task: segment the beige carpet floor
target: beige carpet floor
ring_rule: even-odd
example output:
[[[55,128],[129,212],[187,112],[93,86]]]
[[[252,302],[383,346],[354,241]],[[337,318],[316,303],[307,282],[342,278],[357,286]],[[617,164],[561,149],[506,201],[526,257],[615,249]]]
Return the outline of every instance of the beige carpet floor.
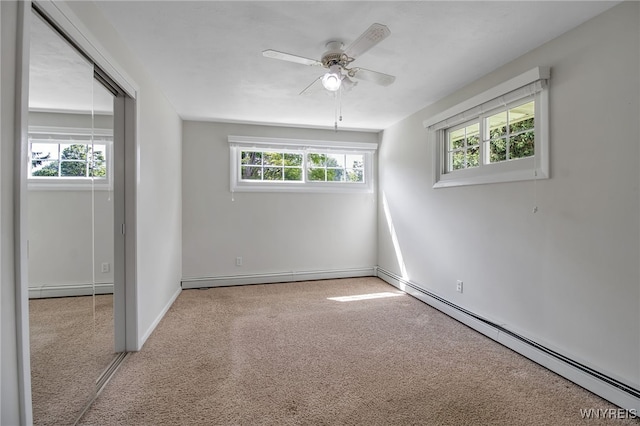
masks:
[[[96,380],[114,358],[113,344],[114,340],[112,299],[112,295],[100,295],[95,297],[95,313],[93,297],[71,297],[29,300],[32,398],[34,425],[72,425],[95,395]]]
[[[349,279],[219,288],[183,291],[142,349],[129,356],[79,423],[83,425],[506,425],[565,425],[640,424],[634,420],[582,420],[580,409],[607,409],[616,407],[409,296],[402,296],[340,302],[328,298],[397,291],[377,278]]]

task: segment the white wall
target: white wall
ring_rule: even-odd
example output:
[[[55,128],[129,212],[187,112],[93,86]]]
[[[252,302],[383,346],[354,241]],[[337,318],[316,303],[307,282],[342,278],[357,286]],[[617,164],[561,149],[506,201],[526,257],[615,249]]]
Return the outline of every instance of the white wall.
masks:
[[[213,278],[313,271],[332,271],[363,268],[373,268],[376,264],[376,203],[374,194],[276,193],[230,192],[229,152],[228,135],[254,136],[378,143],[378,134],[361,132],[337,132],[326,130],[185,121],[183,135],[183,276],[185,281]],[[243,258],[243,266],[235,266],[238,255]]]
[[[379,238],[378,263],[382,267],[401,276],[397,253],[386,220],[392,220],[409,280],[448,300],[636,388],[640,386],[640,299],[639,166],[640,67],[639,3],[630,1],[614,8],[385,130],[379,157],[379,199],[386,195],[391,218],[386,218],[381,204],[378,225]],[[449,107],[536,66],[551,66],[550,109],[551,179],[547,180],[438,189],[432,189],[432,147],[427,145],[423,121]],[[464,294],[456,293],[456,280],[464,280]]]
[[[112,191],[83,189],[85,190],[29,190],[28,196],[29,250],[29,288],[31,297],[44,297],[92,294],[94,283],[98,293],[113,291],[113,196]],[[111,266],[106,273],[101,272],[102,263],[107,263]]]
[[[181,173],[181,153],[182,121],[155,84],[153,78],[142,66],[92,2],[72,2],[64,3],[88,29],[106,53],[138,86],[137,100],[138,114],[137,142],[138,158],[127,158],[126,161],[138,161],[137,198],[137,269],[138,345],[140,348],[180,290],[181,266],[181,186],[179,177]]]
[[[52,112],[29,111],[29,126],[55,127],[87,129],[93,128],[102,130],[113,129],[113,115],[111,114],[88,113]]]

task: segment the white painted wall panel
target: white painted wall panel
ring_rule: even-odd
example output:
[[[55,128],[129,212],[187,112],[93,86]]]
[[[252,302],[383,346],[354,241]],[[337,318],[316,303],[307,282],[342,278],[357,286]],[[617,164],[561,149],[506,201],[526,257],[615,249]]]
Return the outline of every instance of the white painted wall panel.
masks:
[[[639,3],[630,1],[616,7],[385,130],[379,156],[379,200],[386,196],[398,243],[394,245],[381,202],[378,211],[378,265],[401,275],[397,252],[401,252],[406,268],[407,278],[434,293],[634,387],[640,387],[640,276],[638,266],[640,257],[639,198],[640,84]],[[432,147],[427,146],[423,121],[458,103],[535,66],[551,66],[550,105],[551,180],[497,184],[432,190]],[[464,294],[456,293],[456,280],[464,280]]]
[[[300,129],[265,126],[196,122],[186,121],[183,127],[183,275],[184,279],[243,275],[361,268],[376,266],[376,203],[374,194],[283,193],[230,193],[228,135],[275,137],[378,143],[378,133],[350,132],[337,132],[315,129]],[[236,257],[243,257],[243,266],[236,266]]]
[[[182,121],[173,108],[155,84],[153,78],[132,53],[113,28],[104,18],[95,4],[88,2],[69,2],[65,4],[90,31],[93,36],[123,71],[138,84],[137,102],[139,115],[137,125],[137,158],[127,158],[126,161],[138,161],[137,204],[137,246],[138,324],[139,334],[138,345],[141,346],[180,287],[181,271],[181,169],[181,153]]]
[[[28,195],[29,215],[29,284],[30,290],[46,291],[49,287],[75,286],[93,283],[113,283],[113,194],[109,191],[97,191],[92,195],[91,190],[74,190],[70,191],[50,190],[30,190]],[[101,263],[107,263],[111,266],[106,274],[101,271]],[[93,226],[96,234],[91,235]],[[91,216],[95,211],[94,222]],[[91,208],[95,202],[95,209]]]

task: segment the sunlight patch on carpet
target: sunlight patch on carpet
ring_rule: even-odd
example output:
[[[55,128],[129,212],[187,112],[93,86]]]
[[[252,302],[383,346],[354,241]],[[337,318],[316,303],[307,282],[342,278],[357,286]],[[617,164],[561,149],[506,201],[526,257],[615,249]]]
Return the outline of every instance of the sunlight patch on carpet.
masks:
[[[362,300],[375,299],[392,297],[401,296],[405,295],[405,293],[399,292],[383,292],[379,293],[374,293],[357,295],[336,297],[330,297],[326,299],[341,302],[359,301]]]

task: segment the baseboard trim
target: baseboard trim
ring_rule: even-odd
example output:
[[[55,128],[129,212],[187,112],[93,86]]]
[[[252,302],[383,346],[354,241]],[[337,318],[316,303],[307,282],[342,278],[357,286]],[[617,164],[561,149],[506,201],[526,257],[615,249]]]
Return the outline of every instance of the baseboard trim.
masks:
[[[91,283],[86,283],[82,284],[60,285],[43,285],[35,287],[29,287],[29,299],[62,297],[83,296],[87,296],[95,294],[113,294],[113,283],[96,283],[95,286]]]
[[[620,407],[635,413],[640,413],[640,390],[634,388],[541,345],[523,336],[519,335],[452,303],[389,271],[378,267],[377,276],[386,282],[446,314],[518,353]]]
[[[142,337],[138,342],[137,346],[136,351],[140,351],[147,340],[151,335],[157,326],[168,311],[171,307],[180,294],[183,289],[179,287],[166,304]]]
[[[183,278],[182,283],[182,289],[188,289],[244,285],[276,283],[299,281],[307,281],[327,279],[352,278],[355,277],[376,276],[376,268],[373,266],[361,268],[334,270],[310,271],[292,271],[260,274],[242,275],[211,277],[205,277]]]

